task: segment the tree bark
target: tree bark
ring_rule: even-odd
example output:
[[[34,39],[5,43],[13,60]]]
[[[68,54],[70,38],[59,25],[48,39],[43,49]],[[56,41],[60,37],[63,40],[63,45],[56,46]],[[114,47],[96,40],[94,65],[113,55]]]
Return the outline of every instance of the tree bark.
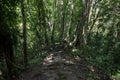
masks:
[[[54,0],[53,12],[54,18],[53,16],[53,20],[52,33],[51,37],[51,41],[54,45],[54,40],[55,30],[56,22],[55,24],[56,12],[56,6],[57,0]]]
[[[10,80],[14,79],[13,78],[16,74],[15,75],[15,70],[14,63],[15,65],[14,57],[13,48],[12,41],[9,35],[5,37],[5,41],[4,50],[6,62],[8,70],[8,72]]]
[[[82,41],[83,35],[82,36],[83,31],[83,27],[85,22],[84,10],[83,9],[81,16],[80,22],[79,22],[77,27],[76,30],[76,35],[75,46],[81,46],[82,45]]]
[[[73,17],[74,5],[74,0],[72,0],[71,3],[71,9],[70,13],[71,17],[69,30],[68,32],[69,34],[68,33],[69,37],[68,35],[69,39],[69,42],[71,42],[73,38],[73,35],[70,33],[72,33],[73,21]]]
[[[61,27],[60,40],[60,41],[62,45],[64,34],[65,22],[65,1],[63,0],[62,10],[61,15]]]
[[[27,33],[26,24],[26,18],[24,8],[24,0],[21,0],[21,10],[22,18],[23,32],[23,52],[24,58],[24,62],[25,68],[27,65],[27,61],[28,63],[27,58],[27,36],[26,31]]]
[[[15,69],[15,65],[14,67],[15,62],[13,50],[13,46],[10,32],[8,35],[7,29],[3,28],[3,30],[1,27],[0,36],[0,48],[2,52],[3,53],[5,54],[3,54],[5,59],[8,71],[8,76],[9,80],[12,80],[14,78],[12,77],[16,75],[15,72],[16,74]],[[1,23],[0,26],[2,26]]]

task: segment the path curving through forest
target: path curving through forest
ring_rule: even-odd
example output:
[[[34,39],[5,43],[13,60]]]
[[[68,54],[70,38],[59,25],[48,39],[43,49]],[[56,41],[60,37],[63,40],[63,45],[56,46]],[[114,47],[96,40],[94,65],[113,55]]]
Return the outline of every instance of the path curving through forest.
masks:
[[[53,49],[51,52],[51,54],[47,56],[44,60],[42,64],[38,64],[33,66],[33,67],[30,68],[26,71],[20,76],[20,80],[94,80],[93,78],[97,78],[95,80],[102,80],[104,79],[100,79],[100,75],[95,72],[93,67],[88,65],[88,63],[84,60],[78,56],[74,57],[72,57],[72,56],[68,51],[67,53],[62,50],[61,50],[57,48],[58,49]]]

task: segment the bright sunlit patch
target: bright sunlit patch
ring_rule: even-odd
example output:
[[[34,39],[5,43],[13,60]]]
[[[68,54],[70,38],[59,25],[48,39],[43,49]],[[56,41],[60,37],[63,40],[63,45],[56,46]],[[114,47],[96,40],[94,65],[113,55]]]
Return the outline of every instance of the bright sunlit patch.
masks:
[[[43,64],[53,63],[51,62],[53,62],[52,58],[53,60],[53,54],[51,54],[47,56],[44,60]]]
[[[74,64],[74,62],[70,60],[66,60],[68,61],[65,61],[65,63],[70,64]]]
[[[77,52],[77,49],[72,49],[72,52]]]
[[[82,59],[78,56],[76,56],[75,59],[76,60],[80,61]]]
[[[72,43],[70,41],[69,45],[72,46]]]
[[[93,73],[95,71],[93,66],[90,66],[90,69]]]
[[[44,61],[47,62],[51,62],[52,58],[53,58],[53,54],[51,54],[45,58]]]
[[[0,76],[2,76],[2,71],[0,69]]]

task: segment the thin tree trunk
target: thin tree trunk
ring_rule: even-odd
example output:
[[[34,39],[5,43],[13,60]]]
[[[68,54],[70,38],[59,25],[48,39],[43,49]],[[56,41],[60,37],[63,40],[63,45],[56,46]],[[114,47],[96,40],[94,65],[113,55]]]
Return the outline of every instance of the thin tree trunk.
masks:
[[[87,33],[90,21],[90,20],[92,13],[93,4],[92,4],[91,0],[86,0],[85,3],[85,13],[84,11],[85,15],[85,24],[86,24],[83,29],[83,34],[84,32],[83,37],[83,41],[84,49],[86,44],[87,44]],[[93,1],[94,0],[92,0],[92,1]]]
[[[78,25],[76,29],[76,33],[75,46],[81,46],[82,45],[82,41],[83,35],[82,36],[83,31],[83,27],[85,22],[85,18],[84,13],[85,13],[83,9],[81,16],[80,23],[79,21]]]
[[[51,42],[54,43],[54,36],[56,23],[55,24],[56,12],[56,6],[57,0],[54,0],[53,12],[54,18],[53,16],[53,20],[52,33],[51,38]]]
[[[54,38],[55,26],[55,20],[53,23],[52,32],[51,41],[54,45]]]
[[[81,46],[87,44],[87,32],[89,21],[90,23],[91,13],[92,15],[91,11],[92,13],[93,1],[89,0],[85,0],[87,1],[84,1],[84,4],[82,12],[80,21],[76,29],[76,33],[75,46],[79,46],[77,45]],[[86,23],[87,25],[85,25]],[[84,33],[84,34],[83,35],[83,33]]]
[[[74,4],[74,0],[72,0],[71,3],[71,12],[70,10],[71,16],[70,24],[69,31],[69,42],[73,41],[72,40],[72,35],[71,35],[73,24],[73,16]]]
[[[23,52],[24,58],[24,62],[25,68],[27,65],[27,61],[28,63],[27,58],[27,41],[26,28],[26,20],[24,8],[24,0],[21,0],[21,10],[22,16],[23,28]]]
[[[65,24],[65,9],[64,11],[65,7],[65,1],[63,1],[62,9],[61,16],[61,29],[60,40],[61,44],[63,41],[64,32]]]

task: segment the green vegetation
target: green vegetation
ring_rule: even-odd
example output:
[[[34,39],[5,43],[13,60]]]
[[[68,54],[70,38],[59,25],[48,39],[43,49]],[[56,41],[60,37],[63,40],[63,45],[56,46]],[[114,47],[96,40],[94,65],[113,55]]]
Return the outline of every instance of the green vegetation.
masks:
[[[107,80],[106,77],[114,77],[118,74],[118,78],[119,80],[120,64],[120,9],[120,0],[0,0],[0,80],[16,80],[21,73],[25,70],[31,65],[39,63],[42,63],[45,57],[49,55],[53,51],[57,49],[61,49],[61,50],[66,52],[72,54],[72,57],[78,56],[84,58],[87,62],[98,70],[100,74],[104,75],[104,77],[102,76],[100,80]],[[60,78],[65,78],[63,74],[59,74]],[[94,80],[92,76],[90,80]]]

